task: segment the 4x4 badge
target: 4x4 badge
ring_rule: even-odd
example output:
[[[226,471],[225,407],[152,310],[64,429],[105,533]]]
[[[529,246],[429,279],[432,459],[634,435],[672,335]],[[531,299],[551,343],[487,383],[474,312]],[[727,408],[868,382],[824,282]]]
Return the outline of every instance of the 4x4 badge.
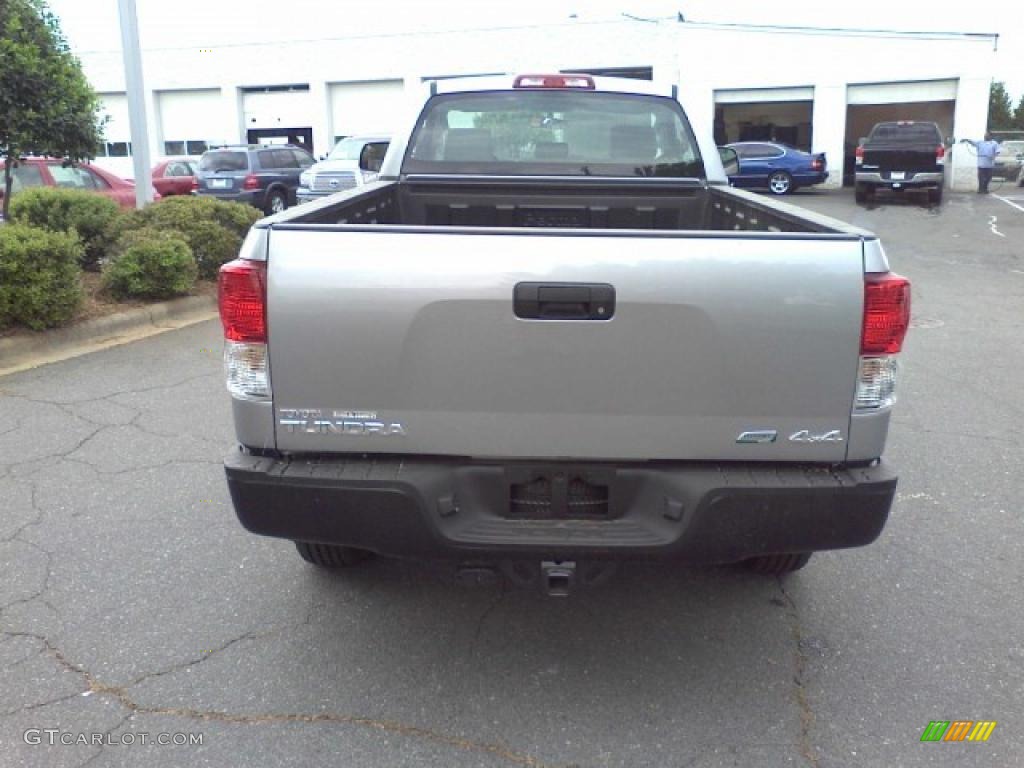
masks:
[[[841,430],[833,430],[819,434],[814,434],[805,429],[796,432],[789,436],[789,441],[794,442],[812,443],[827,442],[843,442],[843,438]]]

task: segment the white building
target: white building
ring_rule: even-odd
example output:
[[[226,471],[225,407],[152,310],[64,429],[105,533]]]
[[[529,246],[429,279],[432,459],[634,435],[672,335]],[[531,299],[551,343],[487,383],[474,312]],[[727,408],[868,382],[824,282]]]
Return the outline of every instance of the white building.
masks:
[[[714,131],[718,142],[773,138],[828,155],[829,186],[840,187],[858,141],[876,121],[900,119],[936,121],[947,136],[979,138],[985,132],[996,39],[995,35],[848,31],[621,19],[597,22],[572,19],[556,24],[361,37],[344,31],[334,38],[282,43],[266,42],[207,49],[156,49],[143,51],[151,156],[200,153],[207,145],[232,142],[300,141],[323,155],[339,136],[393,131],[414,99],[422,99],[424,82],[448,77],[520,72],[580,71],[651,78],[675,84],[696,130]],[[82,54],[83,67],[109,114],[106,155],[97,161],[124,175],[131,175],[128,119],[120,51]],[[948,163],[947,183],[960,190],[975,189],[974,156],[956,146]]]

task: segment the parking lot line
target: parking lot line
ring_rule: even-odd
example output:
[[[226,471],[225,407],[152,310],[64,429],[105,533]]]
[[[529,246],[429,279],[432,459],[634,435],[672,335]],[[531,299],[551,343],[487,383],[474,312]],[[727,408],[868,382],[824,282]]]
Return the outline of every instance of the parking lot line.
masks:
[[[1000,200],[1014,208],[1024,213],[1024,207],[1021,206],[1007,198],[997,194],[993,194],[993,198],[994,197]]]

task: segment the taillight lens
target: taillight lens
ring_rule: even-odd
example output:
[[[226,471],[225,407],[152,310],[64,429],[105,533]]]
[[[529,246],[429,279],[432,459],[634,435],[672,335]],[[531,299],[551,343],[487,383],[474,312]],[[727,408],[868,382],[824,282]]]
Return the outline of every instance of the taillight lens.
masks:
[[[860,359],[854,405],[856,411],[876,410],[891,406],[895,401],[895,391],[899,367],[896,355],[864,357]]]
[[[231,341],[266,343],[266,262],[237,259],[221,266],[219,274],[218,289],[219,310],[225,339]]]
[[[260,185],[258,178],[253,174],[247,174],[243,181],[242,188],[246,190],[258,190]]]
[[[816,157],[812,161],[812,170],[820,172],[823,168],[823,162],[821,158]]]
[[[940,160],[944,158],[946,153],[945,147],[943,145],[939,145],[936,149],[936,159],[940,159]]]
[[[855,411],[875,410],[891,406],[895,401],[895,390],[899,366],[897,358],[910,322],[910,284],[907,279],[893,273],[868,273],[865,278],[861,350],[854,404]]]
[[[225,338],[223,358],[227,389],[235,397],[243,399],[267,399],[271,397],[271,389],[267,345],[266,302],[266,262],[237,259],[222,266],[219,275],[218,293],[220,314]]]
[[[855,160],[856,164],[860,164],[863,162],[865,153],[863,146],[858,146],[855,150]]]
[[[191,191],[196,192],[199,190],[199,183],[197,178],[193,176],[191,182]]]
[[[861,355],[895,354],[901,351],[902,343],[909,325],[911,297],[909,280],[893,273],[870,273],[865,276]]]

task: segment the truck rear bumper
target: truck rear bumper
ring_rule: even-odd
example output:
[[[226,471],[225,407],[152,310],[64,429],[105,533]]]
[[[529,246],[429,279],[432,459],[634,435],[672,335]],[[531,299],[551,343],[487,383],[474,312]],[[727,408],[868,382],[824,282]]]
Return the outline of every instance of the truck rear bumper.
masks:
[[[855,175],[856,183],[897,188],[932,187],[942,187],[944,182],[944,174],[940,172],[907,172],[906,178],[902,179],[891,178],[888,173],[858,171]]]
[[[399,556],[466,559],[495,558],[618,558],[667,557],[693,563],[729,563],[764,554],[813,551],[866,545],[876,539],[886,522],[898,478],[884,462],[861,468],[796,465],[674,463],[588,464],[524,464],[435,459],[280,459],[250,456],[237,449],[224,462],[234,508],[242,524],[254,533],[302,541],[338,544]],[[511,516],[510,491],[515,481],[546,472],[559,477],[597,479],[607,490],[607,514],[599,519],[527,519]]]

